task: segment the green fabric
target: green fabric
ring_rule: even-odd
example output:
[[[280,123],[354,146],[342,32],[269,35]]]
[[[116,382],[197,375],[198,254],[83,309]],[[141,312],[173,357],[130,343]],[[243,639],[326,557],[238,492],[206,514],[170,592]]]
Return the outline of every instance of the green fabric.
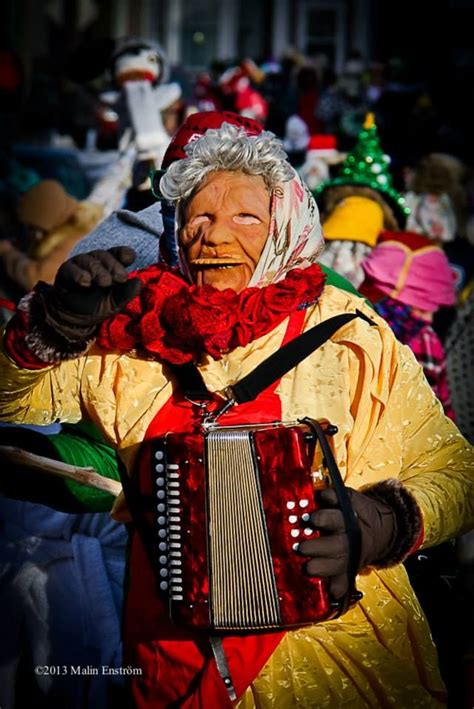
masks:
[[[320,263],[321,270],[325,273],[327,277],[325,283],[327,285],[331,285],[345,291],[349,292],[358,296],[363,297],[351,283],[345,278],[332,269]],[[364,299],[367,304],[374,310],[372,303],[368,300]]]
[[[66,463],[82,467],[93,467],[98,474],[111,479],[120,480],[119,468],[115,450],[104,441],[94,424],[87,422],[81,422],[73,425],[67,424],[63,425],[61,433],[49,436],[50,441],[57,451],[61,460]],[[88,487],[74,481],[65,478],[64,482],[70,493],[91,512],[99,512],[111,510],[115,498],[111,495],[102,491]]]

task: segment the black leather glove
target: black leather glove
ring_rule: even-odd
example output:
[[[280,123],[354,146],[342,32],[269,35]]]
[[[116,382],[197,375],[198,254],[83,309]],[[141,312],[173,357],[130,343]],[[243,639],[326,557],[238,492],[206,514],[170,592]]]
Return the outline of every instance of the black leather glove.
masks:
[[[52,348],[53,356],[49,355],[50,359],[65,359],[75,356],[86,349],[97,333],[99,326],[108,318],[119,311],[141,291],[141,281],[135,277],[130,280],[125,267],[133,263],[135,256],[134,250],[124,245],[107,250],[99,250],[73,257],[63,264],[58,271],[53,287],[41,282],[37,285],[31,313],[32,324],[36,330],[40,331],[46,348]]]
[[[359,571],[371,565],[381,568],[391,566],[403,560],[413,547],[421,531],[421,514],[415,499],[397,480],[387,480],[361,492],[346,488],[359,521],[361,532],[361,553],[358,567]],[[330,577],[329,589],[335,599],[341,598],[348,592],[348,578],[347,573],[349,547],[342,514],[339,510],[335,490],[329,489],[318,493],[318,502],[321,508],[311,515],[310,522],[322,533],[319,538],[302,542],[299,547],[299,553],[310,558],[305,569],[310,576]]]

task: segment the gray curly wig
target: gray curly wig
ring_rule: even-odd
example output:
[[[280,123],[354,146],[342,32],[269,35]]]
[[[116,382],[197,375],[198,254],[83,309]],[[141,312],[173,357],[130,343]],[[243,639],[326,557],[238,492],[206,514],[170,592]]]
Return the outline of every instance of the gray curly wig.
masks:
[[[294,175],[293,169],[287,161],[281,142],[270,131],[264,131],[258,135],[250,136],[244,130],[229,123],[223,123],[220,128],[208,130],[205,135],[187,145],[185,151],[188,157],[172,163],[167,169],[160,182],[160,191],[164,198],[170,201],[176,201],[188,198],[209,173],[215,171],[239,171],[251,175],[258,175],[263,178],[268,189],[271,190],[279,183],[291,180]]]

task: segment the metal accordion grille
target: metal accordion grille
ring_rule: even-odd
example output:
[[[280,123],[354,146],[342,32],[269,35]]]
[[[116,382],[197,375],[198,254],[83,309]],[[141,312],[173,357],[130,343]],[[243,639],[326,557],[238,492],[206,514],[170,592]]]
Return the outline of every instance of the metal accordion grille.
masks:
[[[207,479],[211,605],[213,625],[217,629],[252,629],[278,627],[280,623],[279,606],[273,567],[262,502],[258,471],[249,431],[211,431],[207,437]]]

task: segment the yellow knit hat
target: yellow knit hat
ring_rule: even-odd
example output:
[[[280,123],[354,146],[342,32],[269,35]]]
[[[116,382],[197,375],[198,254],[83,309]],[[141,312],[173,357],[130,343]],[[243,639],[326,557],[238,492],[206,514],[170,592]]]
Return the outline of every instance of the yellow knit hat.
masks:
[[[323,224],[323,231],[325,240],[345,240],[365,243],[374,248],[379,235],[383,228],[384,218],[382,207],[376,202],[367,197],[351,196],[341,200],[336,206]]]

